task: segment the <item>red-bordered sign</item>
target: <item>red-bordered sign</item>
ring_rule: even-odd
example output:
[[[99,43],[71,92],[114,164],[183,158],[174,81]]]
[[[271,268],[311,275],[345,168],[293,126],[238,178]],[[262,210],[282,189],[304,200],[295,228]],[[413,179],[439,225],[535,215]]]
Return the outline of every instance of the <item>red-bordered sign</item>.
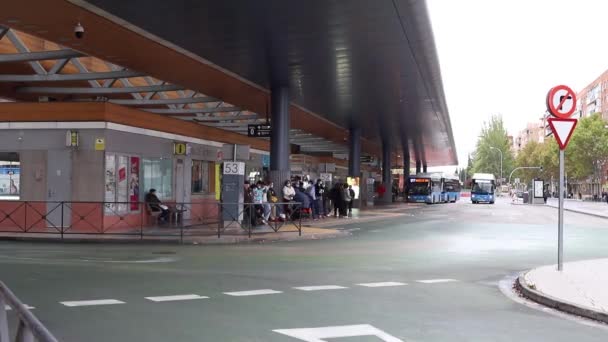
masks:
[[[569,117],[575,112],[576,108],[576,95],[572,89],[567,86],[563,85],[559,85],[552,88],[548,92],[546,101],[547,103],[547,108],[550,114],[558,118],[564,119]]]
[[[576,126],[578,121],[576,119],[564,118],[566,119],[558,118],[549,118],[548,122],[553,132],[553,134],[561,150],[564,150],[568,144]]]

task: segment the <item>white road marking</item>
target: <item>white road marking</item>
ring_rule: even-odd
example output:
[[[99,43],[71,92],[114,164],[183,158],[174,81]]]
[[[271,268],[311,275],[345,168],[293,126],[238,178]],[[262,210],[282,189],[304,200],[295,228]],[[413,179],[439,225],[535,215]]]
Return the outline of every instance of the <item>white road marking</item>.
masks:
[[[418,283],[430,284],[441,283],[453,282],[457,282],[459,280],[451,279],[430,279],[428,280],[417,280]]]
[[[225,295],[234,296],[253,296],[260,295],[279,294],[283,292],[281,291],[277,291],[270,289],[262,289],[260,290],[241,291],[235,292],[224,292]]]
[[[395,282],[378,282],[374,283],[361,283],[356,285],[360,286],[373,288],[378,287],[384,287],[399,286],[403,286],[407,285],[407,283]]]
[[[347,289],[347,287],[340,286],[334,285],[324,285],[322,286],[311,286],[299,287],[295,287],[293,288],[299,290],[304,291],[313,291],[330,290]]]
[[[69,307],[87,306],[108,305],[121,304],[125,304],[125,302],[113,299],[103,299],[101,300],[95,300],[73,301],[69,301],[61,302],[59,303],[63,305]]]
[[[347,337],[368,336],[374,336],[385,342],[404,342],[404,341],[370,325],[366,324],[362,324],[360,325],[335,326],[314,328],[288,329],[283,329],[273,330],[274,332],[299,339],[300,340],[310,342],[320,342],[327,341],[324,339],[330,339]]]
[[[9,305],[5,305],[5,310],[7,311],[12,310],[12,307]],[[23,305],[29,310],[34,309],[36,308],[31,306],[30,306],[26,304]]]
[[[144,297],[147,299],[154,302],[158,302],[177,301],[193,300],[200,299],[208,299],[209,297],[197,295],[195,294],[188,294],[186,295],[180,295],[164,296],[148,297]]]

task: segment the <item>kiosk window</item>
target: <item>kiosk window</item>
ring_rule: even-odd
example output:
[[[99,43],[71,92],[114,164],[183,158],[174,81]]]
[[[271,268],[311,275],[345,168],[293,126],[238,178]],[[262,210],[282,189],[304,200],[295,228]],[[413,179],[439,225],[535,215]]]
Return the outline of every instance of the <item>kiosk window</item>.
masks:
[[[191,191],[193,194],[198,193],[210,193],[209,184],[209,173],[210,163],[208,162],[197,160],[192,160],[192,187]]]
[[[173,163],[172,159],[166,158],[159,158],[157,159],[143,159],[143,179],[144,191],[147,192],[152,188],[157,189],[157,196],[162,200],[171,200],[173,195],[172,190],[172,179]]]
[[[0,200],[20,200],[20,163],[19,154],[15,152],[0,152]]]

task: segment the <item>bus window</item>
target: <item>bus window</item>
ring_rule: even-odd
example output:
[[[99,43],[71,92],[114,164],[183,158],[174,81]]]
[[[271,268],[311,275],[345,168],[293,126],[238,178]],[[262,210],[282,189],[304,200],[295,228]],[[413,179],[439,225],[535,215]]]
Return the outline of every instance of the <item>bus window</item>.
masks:
[[[494,192],[494,185],[490,182],[485,182],[476,181],[473,185],[472,193],[481,194],[493,194]]]
[[[429,193],[429,182],[411,182],[409,188],[409,194],[412,195],[428,195]]]

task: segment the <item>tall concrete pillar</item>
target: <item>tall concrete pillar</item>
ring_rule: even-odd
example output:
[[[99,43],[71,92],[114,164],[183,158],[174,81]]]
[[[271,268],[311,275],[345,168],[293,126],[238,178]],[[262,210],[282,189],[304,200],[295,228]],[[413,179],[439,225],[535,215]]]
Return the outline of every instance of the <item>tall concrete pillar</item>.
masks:
[[[360,169],[361,159],[361,129],[354,126],[350,128],[350,134],[349,141],[350,145],[349,152],[349,164],[348,175],[351,177],[360,177],[361,173],[361,167]]]
[[[421,172],[421,170],[422,164],[420,160],[416,160],[416,174],[422,173]]]
[[[389,141],[383,141],[382,146],[383,151],[382,156],[383,154],[382,163],[382,181],[386,188],[386,192],[383,198],[379,200],[386,203],[392,203],[392,185],[391,162],[391,147]]]
[[[274,184],[274,188],[277,193],[281,193],[285,181],[290,179],[290,162],[289,164],[290,150],[289,134],[290,126],[289,103],[289,94],[287,86],[277,86],[271,88],[271,121],[272,129],[270,143],[270,177]]]
[[[409,181],[408,179],[410,175],[410,159],[409,146],[407,142],[407,141],[403,143],[403,178],[404,181],[403,185],[403,189],[405,201],[407,201],[408,197],[408,189]]]
[[[426,162],[423,162],[423,173],[427,173],[427,166]]]

